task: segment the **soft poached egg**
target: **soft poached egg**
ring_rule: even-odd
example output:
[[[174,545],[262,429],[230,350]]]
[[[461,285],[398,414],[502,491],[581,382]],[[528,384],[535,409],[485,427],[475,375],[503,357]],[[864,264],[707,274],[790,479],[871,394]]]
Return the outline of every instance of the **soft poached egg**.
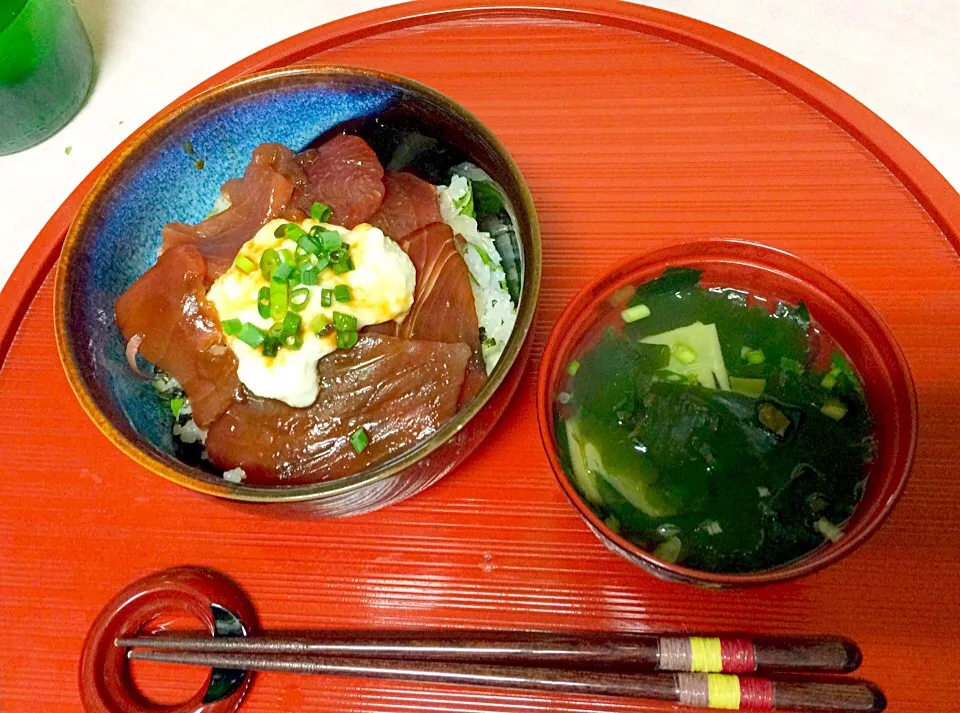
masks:
[[[412,306],[416,279],[415,267],[405,252],[379,229],[367,224],[359,224],[353,230],[308,219],[298,224],[307,232],[315,226],[338,232],[343,242],[349,245],[354,269],[338,275],[328,268],[320,273],[317,285],[308,287],[310,294],[306,306],[300,313],[303,326],[303,345],[298,349],[280,348],[275,357],[265,356],[260,348],[251,347],[235,336],[226,336],[227,344],[238,358],[238,378],[254,395],[281,400],[293,407],[307,407],[316,400],[319,388],[317,366],[319,359],[337,350],[336,333],[319,336],[308,327],[312,319],[321,313],[332,324],[334,311],[355,316],[358,328],[394,320],[400,323]],[[266,331],[274,324],[273,319],[261,317],[258,308],[259,289],[270,284],[258,268],[247,272],[234,264],[214,282],[206,296],[217,309],[221,322],[232,319],[248,322]],[[290,221],[274,220],[264,225],[238,252],[258,266],[266,249],[295,251],[298,245],[292,240],[274,235],[276,230]],[[321,290],[334,288],[338,285],[347,285],[350,291],[350,300],[346,302],[333,301],[327,308],[321,305]]]

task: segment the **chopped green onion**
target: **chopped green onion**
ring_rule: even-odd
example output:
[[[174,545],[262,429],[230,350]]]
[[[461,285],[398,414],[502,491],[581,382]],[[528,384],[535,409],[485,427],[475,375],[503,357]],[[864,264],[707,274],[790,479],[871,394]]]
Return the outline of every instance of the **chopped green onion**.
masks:
[[[567,371],[570,376],[574,376],[578,371],[580,367],[580,362],[575,360],[569,364]]]
[[[265,279],[270,280],[277,267],[281,262],[279,254],[276,250],[269,248],[262,253],[259,263],[260,270]]]
[[[171,411],[175,419],[180,417],[179,416],[182,408],[184,404],[184,398],[173,398],[170,402]]]
[[[299,269],[295,268],[291,273],[287,280],[289,288],[293,289],[295,287],[301,284],[301,274]]]
[[[299,334],[302,322],[300,315],[294,312],[288,312],[283,319],[281,337],[286,338],[291,335]]]
[[[324,223],[332,216],[332,209],[328,205],[318,202],[314,202],[311,208],[311,217],[318,222]]]
[[[342,246],[342,239],[339,233],[335,231],[331,231],[327,230],[320,233],[319,236],[321,242],[321,246],[324,251],[329,252],[340,250]]]
[[[745,358],[748,363],[751,364],[757,365],[765,362],[765,356],[762,350],[758,349],[754,350],[750,350],[746,355]]]
[[[841,370],[838,368],[833,368],[825,375],[820,383],[821,387],[827,390],[833,389],[837,382],[837,377],[841,375]]]
[[[842,420],[847,413],[848,409],[846,405],[838,399],[831,397],[826,400],[820,410],[823,414],[836,421]]]
[[[282,263],[277,266],[272,275],[271,280],[275,282],[286,282],[293,273],[295,267],[286,263]]]
[[[310,320],[309,326],[312,332],[319,333],[326,329],[329,324],[329,320],[325,314],[317,314]]]
[[[282,263],[288,265],[292,268],[296,266],[296,262],[295,258],[293,254],[289,249],[283,248],[278,251],[279,256],[281,259]]]
[[[254,349],[264,342],[266,335],[261,329],[251,323],[245,322],[236,336],[241,341]]]
[[[282,321],[275,321],[269,329],[267,333],[268,337],[272,337],[278,339],[283,335],[283,325]]]
[[[368,435],[363,427],[359,427],[350,437],[350,441],[356,453],[360,453],[368,447],[369,443],[369,439]]]
[[[267,357],[275,357],[280,349],[281,343],[280,339],[277,337],[268,335],[263,343],[262,350],[263,355]]]
[[[329,256],[331,267],[335,274],[340,274],[354,270],[354,265],[347,249],[332,251]]]
[[[300,281],[303,285],[310,286],[314,286],[318,284],[318,271],[315,266],[305,266],[300,269]]]
[[[321,305],[324,307],[328,307],[332,305],[333,297],[333,289],[323,288],[321,291]]]
[[[307,233],[301,227],[293,223],[286,223],[277,228],[274,235],[279,238],[286,238],[296,242]]]
[[[338,332],[343,331],[357,331],[357,319],[355,316],[336,311],[333,311],[333,323]]]
[[[288,305],[288,286],[284,278],[279,280],[275,277],[271,280],[270,289],[270,315],[273,320],[281,320],[287,311]],[[278,274],[280,269],[278,268]]]
[[[744,346],[742,346],[740,352],[740,357],[745,360],[748,354],[752,351],[750,347]]]
[[[230,336],[236,335],[240,330],[242,326],[241,320],[237,319],[229,319],[222,322],[222,328],[225,335]]]
[[[244,272],[249,273],[253,271],[257,267],[255,263],[244,255],[239,255],[235,258],[234,265]]]
[[[298,333],[285,336],[282,341],[285,348],[296,351],[300,349],[303,345],[303,337]]]
[[[339,284],[334,287],[334,296],[338,302],[351,302],[351,292],[349,286],[345,284]]]
[[[310,298],[310,290],[305,287],[299,287],[299,288],[292,290],[289,295],[289,308],[295,312],[300,312],[304,310],[309,302]]]
[[[330,263],[328,258],[324,256],[321,256],[317,258],[315,265],[318,274],[328,267]]]
[[[320,247],[310,236],[305,234],[298,241],[298,248],[308,254],[315,255],[320,252]]]
[[[611,515],[604,520],[604,524],[612,531],[616,534],[619,534],[621,527],[619,519]]]
[[[270,287],[264,286],[260,288],[258,295],[258,312],[261,317],[262,318],[266,319],[270,317]]]
[[[694,349],[687,345],[679,342],[676,346],[673,352],[674,357],[682,364],[687,365],[693,364],[697,359],[697,355]]]
[[[640,304],[628,308],[622,311],[621,315],[624,322],[627,323],[632,323],[650,316],[651,313],[649,308],[644,304]]]
[[[341,331],[337,330],[337,346],[341,349],[349,349],[356,345],[358,341],[358,333],[355,331]]]

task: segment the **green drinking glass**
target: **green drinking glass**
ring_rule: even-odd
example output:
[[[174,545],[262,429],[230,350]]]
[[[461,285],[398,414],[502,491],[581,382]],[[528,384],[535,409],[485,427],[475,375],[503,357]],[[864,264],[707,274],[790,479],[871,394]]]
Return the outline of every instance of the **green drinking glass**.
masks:
[[[74,6],[69,0],[0,0],[0,156],[23,150],[48,138],[59,130],[76,114],[88,93],[94,73],[93,53],[89,39]]]

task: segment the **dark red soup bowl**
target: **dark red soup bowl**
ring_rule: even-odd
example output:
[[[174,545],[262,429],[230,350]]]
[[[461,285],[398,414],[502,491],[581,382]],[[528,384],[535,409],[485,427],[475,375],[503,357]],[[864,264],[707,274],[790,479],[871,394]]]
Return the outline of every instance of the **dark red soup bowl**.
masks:
[[[747,586],[780,582],[812,573],[845,557],[865,542],[887,518],[906,484],[915,448],[917,428],[917,405],[912,381],[904,355],[875,311],[836,279],[789,254],[762,245],[730,240],[712,240],[667,246],[620,263],[591,283],[572,300],[558,320],[545,350],[538,385],[538,415],[542,439],[557,481],[587,524],[608,548],[661,578],[713,587]],[[795,560],[757,572],[729,574],[701,571],[663,560],[612,530],[576,490],[562,464],[555,430],[570,363],[593,345],[598,330],[620,312],[633,287],[658,277],[669,266],[702,269],[701,286],[735,288],[767,300],[769,304],[805,302],[812,316],[813,349],[820,343],[843,351],[863,381],[866,400],[874,420],[875,457],[868,467],[864,494],[852,517],[843,526],[841,536]]]

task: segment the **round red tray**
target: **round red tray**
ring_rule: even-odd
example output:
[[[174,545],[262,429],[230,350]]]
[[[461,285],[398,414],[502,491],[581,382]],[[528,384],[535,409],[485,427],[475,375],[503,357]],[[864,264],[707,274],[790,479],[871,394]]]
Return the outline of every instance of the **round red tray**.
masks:
[[[960,198],[924,158],[880,119],[829,83],[781,56],[727,32],[674,15],[608,0],[474,3],[428,0],[381,10],[311,30],[245,59],[194,90],[249,72],[309,60],[370,66],[412,77],[445,92],[477,114],[508,146],[528,180],[540,213],[544,242],[543,286],[532,362],[508,415],[464,466],[421,496],[378,513],[341,521],[283,520],[184,490],[141,469],[103,438],[77,405],[59,365],[53,334],[52,275],[64,232],[100,168],[84,181],[44,228],[0,296],[0,438],[6,447],[0,505],[0,710],[51,713],[80,710],[76,678],[81,641],[100,608],[124,585],[156,569],[187,563],[225,570],[250,592],[265,627],[437,627],[838,633],[854,638],[864,649],[863,675],[880,683],[897,713],[937,711],[960,675],[955,649],[960,633],[956,604],[960,567],[960,445],[955,426],[960,395]],[[616,259],[669,242],[717,236],[746,238],[790,251],[845,280],[878,310],[906,352],[917,386],[921,420],[916,464],[904,498],[878,534],[853,556],[819,574],[783,586],[719,593],[661,582],[607,552],[564,499],[540,449],[534,405],[536,364],[552,322],[574,292]],[[267,674],[258,679],[244,706],[251,712],[290,711],[662,710],[662,706],[575,697]],[[152,696],[165,700],[185,699],[201,678],[175,669],[149,670]]]

